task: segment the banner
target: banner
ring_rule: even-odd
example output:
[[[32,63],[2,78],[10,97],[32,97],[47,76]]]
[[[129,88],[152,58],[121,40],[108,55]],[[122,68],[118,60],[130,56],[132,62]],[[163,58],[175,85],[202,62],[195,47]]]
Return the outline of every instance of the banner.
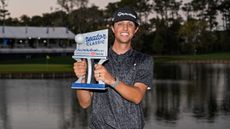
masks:
[[[108,29],[103,29],[105,30],[93,31],[95,32],[84,33],[81,35],[83,39],[82,43],[77,43],[76,48],[76,50],[74,52],[73,58],[77,59],[82,58],[99,59],[106,59],[106,58],[108,54]]]

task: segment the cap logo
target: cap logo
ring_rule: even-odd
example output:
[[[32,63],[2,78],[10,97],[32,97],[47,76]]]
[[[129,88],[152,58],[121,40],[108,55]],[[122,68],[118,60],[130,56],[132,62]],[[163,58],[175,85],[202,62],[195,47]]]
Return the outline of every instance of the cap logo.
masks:
[[[119,13],[117,14],[119,17],[122,16],[130,16],[134,18],[135,20],[136,18],[136,16],[130,13],[117,12]]]

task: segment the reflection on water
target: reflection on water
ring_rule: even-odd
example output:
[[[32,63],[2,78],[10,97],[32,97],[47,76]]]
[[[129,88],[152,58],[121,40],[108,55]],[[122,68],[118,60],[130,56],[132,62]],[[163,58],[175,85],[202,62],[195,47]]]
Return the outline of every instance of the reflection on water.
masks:
[[[201,64],[197,65],[191,64],[157,64],[155,68],[155,87],[147,93],[142,104],[144,109],[146,125],[145,129],[226,129],[230,127],[230,74],[230,66],[226,64]],[[0,80],[0,129],[83,129],[87,128],[88,110],[81,109],[76,101],[74,91],[69,88],[70,83],[75,80],[71,78],[64,79],[4,79]]]

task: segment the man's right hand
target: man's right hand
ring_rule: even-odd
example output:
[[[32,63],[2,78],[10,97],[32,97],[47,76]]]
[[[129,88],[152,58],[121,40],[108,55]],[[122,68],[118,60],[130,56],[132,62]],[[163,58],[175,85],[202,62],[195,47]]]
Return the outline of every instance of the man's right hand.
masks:
[[[73,67],[75,75],[79,78],[81,78],[79,77],[85,78],[87,66],[86,60],[84,59],[80,60],[82,61],[78,61],[74,63]]]

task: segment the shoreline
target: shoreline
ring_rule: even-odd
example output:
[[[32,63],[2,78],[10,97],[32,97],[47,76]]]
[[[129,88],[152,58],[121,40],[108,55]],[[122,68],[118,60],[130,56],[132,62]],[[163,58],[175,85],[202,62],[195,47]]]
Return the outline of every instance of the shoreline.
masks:
[[[15,73],[0,73],[0,79],[50,79],[65,78],[70,78],[75,77],[73,72],[40,72],[22,73],[24,72],[20,73],[19,72]]]
[[[172,63],[181,64],[179,63],[186,64],[230,64],[230,60],[174,60],[172,61],[165,61],[168,63]]]

